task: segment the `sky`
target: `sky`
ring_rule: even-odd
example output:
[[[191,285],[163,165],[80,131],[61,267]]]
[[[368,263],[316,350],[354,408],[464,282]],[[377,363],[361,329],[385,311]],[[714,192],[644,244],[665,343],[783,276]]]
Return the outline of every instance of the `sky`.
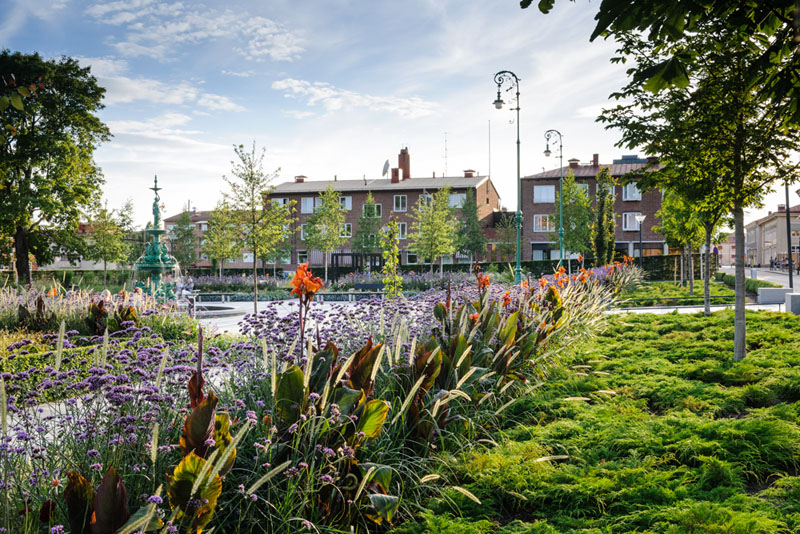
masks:
[[[563,161],[573,157],[587,163],[598,152],[602,164],[638,151],[614,147],[620,134],[594,121],[601,109],[614,104],[607,97],[626,83],[625,65],[613,64],[614,42],[589,41],[598,2],[561,2],[546,16],[534,7],[520,10],[518,0],[406,0],[402,2],[329,0],[259,0],[199,1],[122,0],[103,2],[68,0],[5,0],[0,27],[0,47],[49,57],[72,56],[88,67],[106,91],[101,117],[114,136],[94,153],[106,179],[104,194],[111,208],[133,199],[137,224],[143,225],[150,216],[152,176],[158,175],[167,216],[178,213],[188,206],[212,210],[226,186],[222,176],[230,175],[235,144],[264,151],[264,170],[275,174],[274,185],[304,174],[310,180],[380,178],[386,159],[395,168],[401,147],[410,149],[412,177],[459,175],[467,168],[490,174],[507,209],[516,207],[516,112],[512,111],[513,91],[501,93],[508,105],[500,111],[493,106],[497,89],[493,76],[499,70],[512,70],[520,79],[521,175],[558,167],[558,151],[545,158],[545,130],[556,129],[563,134]],[[750,210],[745,220],[762,216],[784,201],[783,191],[768,196],[763,210]],[[800,202],[792,191],[791,204]]]

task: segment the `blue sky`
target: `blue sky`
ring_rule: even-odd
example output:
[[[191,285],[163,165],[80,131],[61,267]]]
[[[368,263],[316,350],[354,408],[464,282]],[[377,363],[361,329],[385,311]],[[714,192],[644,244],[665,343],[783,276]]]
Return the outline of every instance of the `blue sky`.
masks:
[[[95,153],[106,179],[105,194],[112,208],[133,197],[140,224],[149,216],[151,178],[157,173],[169,215],[178,212],[188,202],[200,209],[212,209],[225,185],[221,177],[230,172],[234,143],[266,148],[266,170],[280,169],[275,184],[302,173],[312,180],[378,177],[387,158],[395,167],[400,147],[410,147],[412,176],[455,175],[469,168],[487,174],[491,155],[491,173],[507,208],[516,206],[516,165],[514,113],[507,108],[497,112],[491,104],[497,94],[492,75],[499,70],[513,70],[521,79],[522,175],[557,167],[557,159],[544,157],[544,131],[554,127],[564,134],[564,161],[573,156],[585,162],[598,152],[603,163],[630,151],[613,147],[619,136],[593,121],[611,93],[625,84],[624,66],[610,64],[614,43],[588,42],[597,3],[560,1],[547,17],[533,8],[521,10],[516,0],[427,0],[385,1],[285,0],[212,2],[141,0],[100,2],[69,0],[6,0],[0,27],[0,47],[54,57],[65,55],[79,58],[108,90],[101,117],[115,136]]]

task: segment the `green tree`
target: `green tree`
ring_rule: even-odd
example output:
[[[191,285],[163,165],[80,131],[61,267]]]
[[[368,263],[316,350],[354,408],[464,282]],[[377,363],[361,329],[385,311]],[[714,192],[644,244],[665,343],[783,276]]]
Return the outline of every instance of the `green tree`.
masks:
[[[449,202],[450,187],[444,187],[435,193],[432,198],[421,194],[412,214],[412,229],[409,237],[410,249],[420,257],[430,260],[430,272],[433,273],[433,265],[436,258],[441,260],[444,255],[453,254],[456,250],[456,228],[453,222],[453,214]],[[439,272],[443,272],[441,266]]]
[[[610,263],[613,259],[615,248],[615,234],[616,224],[614,208],[615,197],[614,188],[616,181],[605,166],[596,176],[597,189],[595,201],[594,219],[591,226],[591,242],[595,265],[599,266]]]
[[[88,68],[81,68],[75,59],[44,60],[37,54],[25,55],[4,50],[0,54],[0,71],[3,75],[3,96],[9,97],[9,105],[2,110],[6,130],[14,134],[0,138],[0,235],[14,237],[17,273],[23,282],[30,282],[30,253],[41,264],[50,262],[58,247],[68,248],[81,247],[81,240],[75,236],[82,213],[98,195],[103,179],[100,170],[93,161],[93,154],[98,144],[110,137],[108,129],[95,115],[102,107],[101,101],[105,90],[98,85]],[[24,106],[17,106],[6,92],[29,86],[36,84],[36,96],[27,99]],[[6,77],[11,73],[15,74],[13,80]]]
[[[689,87],[691,78],[702,72],[702,63],[695,62],[696,50],[691,37],[707,31],[712,26],[719,32],[729,35],[730,50],[753,50],[742,72],[742,83],[765,98],[767,110],[784,124],[800,124],[800,78],[796,75],[800,67],[800,4],[795,0],[772,0],[768,2],[718,0],[665,2],[661,0],[636,0],[625,2],[601,0],[596,18],[597,23],[590,37],[592,41],[601,35],[605,39],[635,33],[664,48],[664,52],[657,62],[632,66],[627,72],[650,90],[658,91],[668,87]],[[555,0],[542,0],[537,3],[541,12],[548,13],[555,4]],[[523,9],[529,7],[533,0],[521,0],[520,4]],[[611,61],[625,61],[620,56]]]
[[[250,251],[253,255],[252,270],[253,274],[254,292],[253,299],[254,313],[258,312],[257,262],[263,253],[273,249],[281,239],[284,231],[283,226],[292,219],[288,207],[278,206],[267,200],[272,189],[270,183],[277,173],[266,174],[263,169],[264,150],[257,152],[254,142],[250,151],[246,151],[243,145],[234,146],[234,151],[239,161],[232,161],[232,176],[223,178],[231,189],[223,194],[223,201],[229,207],[236,233],[235,241],[237,252]]]
[[[218,264],[219,276],[223,276],[224,262],[232,260],[241,252],[237,249],[237,231],[235,223],[235,217],[231,210],[224,201],[219,201],[209,219],[208,229],[203,235],[202,252]]]
[[[499,256],[508,262],[514,256],[516,249],[516,225],[513,215],[503,214],[495,226],[496,230],[496,250]]]
[[[277,264],[286,258],[291,258],[291,254],[293,250],[292,237],[294,231],[293,229],[294,217],[284,225],[282,238],[276,244],[274,248],[263,255],[262,259],[265,263],[273,265],[273,276],[277,275]],[[291,201],[288,210],[293,213],[295,201]]]
[[[93,261],[103,261],[103,286],[107,288],[107,263],[122,262],[128,258],[129,244],[125,242],[126,232],[126,224],[129,224],[123,211],[109,210],[107,204],[103,205],[98,202],[92,211],[88,222],[87,251],[87,257]]]
[[[195,225],[192,221],[190,212],[184,211],[179,216],[175,223],[173,228],[170,233],[170,252],[177,259],[179,266],[183,269],[187,269],[197,261],[197,249],[198,239],[195,233]]]
[[[471,265],[475,257],[484,253],[486,248],[486,240],[478,216],[478,207],[474,190],[468,189],[464,200],[461,207],[461,217],[458,230],[458,250],[463,253],[469,255]]]
[[[330,253],[339,248],[348,240],[342,236],[341,228],[346,217],[341,207],[338,192],[334,190],[332,184],[319,194],[319,204],[316,208],[314,213],[308,220],[308,229],[306,240],[310,249],[318,250],[323,252],[325,281],[328,279],[328,257]]]
[[[377,238],[381,227],[381,217],[377,217],[376,204],[371,192],[369,192],[363,205],[362,212],[357,221],[357,225],[352,238],[352,250],[357,253],[366,254],[370,254],[375,253],[379,250],[379,246]]]
[[[592,247],[592,234],[591,229],[594,216],[591,200],[586,189],[576,183],[574,174],[571,169],[563,180],[562,188],[557,195],[555,201],[556,206],[563,199],[564,239],[564,246],[566,253],[579,253],[585,255]],[[551,242],[556,246],[559,242],[558,228],[549,234]],[[571,275],[571,262],[567,262],[569,267]]]
[[[664,236],[668,245],[673,248],[679,248],[681,252],[681,283],[685,285],[685,280],[689,279],[690,294],[694,294],[694,273],[692,255],[694,248],[703,241],[703,225],[698,213],[693,204],[677,191],[668,188],[664,194],[661,207],[656,216],[659,222],[653,229]]]
[[[776,179],[793,181],[799,173],[795,155],[800,148],[800,131],[796,125],[786,121],[786,116],[799,103],[787,97],[782,100],[753,84],[750,70],[771,47],[769,40],[753,41],[743,48],[738,30],[729,28],[723,20],[696,26],[697,32],[684,34],[680,43],[644,41],[635,33],[618,35],[622,55],[634,59],[638,67],[632,70],[630,83],[615,97],[632,99],[636,109],[624,105],[609,124],[622,129],[624,146],[641,145],[673,136],[663,136],[659,124],[668,119],[673,125],[684,119],[692,125],[693,142],[707,158],[711,172],[700,174],[708,199],[706,205],[725,205],[733,215],[737,249],[744,250],[744,208],[758,204]],[[652,89],[637,70],[659,65],[661,60],[689,46],[693,54],[683,60],[690,63],[691,83],[684,87],[667,88],[667,97],[651,101],[647,94]],[[734,358],[738,360],[745,356],[746,346],[744,255],[738,254],[736,260],[736,299],[734,345]],[[777,62],[792,62],[778,54],[773,59]],[[675,139],[680,143],[690,146],[689,140]],[[680,103],[677,107],[671,105],[672,98]]]
[[[380,232],[380,241],[384,263],[382,270],[385,295],[390,298],[400,297],[402,294],[402,277],[399,273],[399,260],[400,256],[399,245],[399,237],[400,233],[399,226],[395,217],[392,217],[387,225]]]

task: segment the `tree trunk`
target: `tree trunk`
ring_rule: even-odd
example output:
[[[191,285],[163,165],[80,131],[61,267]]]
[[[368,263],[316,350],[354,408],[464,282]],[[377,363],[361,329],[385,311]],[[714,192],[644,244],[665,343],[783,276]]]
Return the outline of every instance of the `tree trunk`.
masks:
[[[745,272],[744,259],[745,241],[743,215],[743,207],[740,205],[735,205],[733,211],[735,226],[735,238],[737,254],[735,260],[735,303],[734,360],[742,360],[746,354],[746,328],[745,305]]]
[[[31,273],[29,259],[29,251],[28,232],[23,226],[17,226],[14,237],[15,257],[16,268],[18,283],[30,285],[31,281]]]
[[[254,254],[253,263],[252,270],[253,268],[254,284],[254,298],[253,302],[254,306],[254,314],[257,314],[258,298],[258,293],[257,270],[257,251],[255,246],[252,254]]]
[[[327,254],[323,250],[324,266],[324,277],[326,284],[328,280],[328,258]]]
[[[219,265],[219,273],[220,279],[223,275],[223,264],[224,260],[220,260]]]
[[[713,226],[707,223],[705,226],[705,259],[703,276],[704,280],[704,312],[705,316],[710,316],[710,274],[711,270],[710,261],[711,235]]]
[[[103,273],[104,271],[103,281],[104,289],[107,289],[107,262],[105,258],[103,261],[104,269]]]
[[[694,272],[694,268],[693,247],[687,243],[687,259],[689,275],[689,289],[690,295],[694,296],[694,279],[695,281]]]
[[[680,283],[681,287],[685,287],[685,283],[686,279],[685,274],[685,254],[684,247],[680,247]]]

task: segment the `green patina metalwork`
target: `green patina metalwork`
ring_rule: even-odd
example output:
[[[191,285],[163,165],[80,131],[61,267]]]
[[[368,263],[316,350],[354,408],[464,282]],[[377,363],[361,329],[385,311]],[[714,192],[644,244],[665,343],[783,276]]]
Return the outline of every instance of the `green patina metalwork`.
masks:
[[[134,265],[134,272],[144,273],[142,279],[137,282],[136,286],[141,288],[145,292],[157,296],[167,298],[175,298],[174,289],[174,283],[163,281],[164,275],[177,270],[178,262],[169,252],[165,243],[161,242],[161,237],[167,232],[161,228],[161,217],[159,204],[160,198],[158,193],[162,188],[158,187],[156,175],[154,181],[154,187],[148,188],[154,191],[155,197],[153,203],[153,227],[143,231],[151,236],[143,255],[138,258]]]

